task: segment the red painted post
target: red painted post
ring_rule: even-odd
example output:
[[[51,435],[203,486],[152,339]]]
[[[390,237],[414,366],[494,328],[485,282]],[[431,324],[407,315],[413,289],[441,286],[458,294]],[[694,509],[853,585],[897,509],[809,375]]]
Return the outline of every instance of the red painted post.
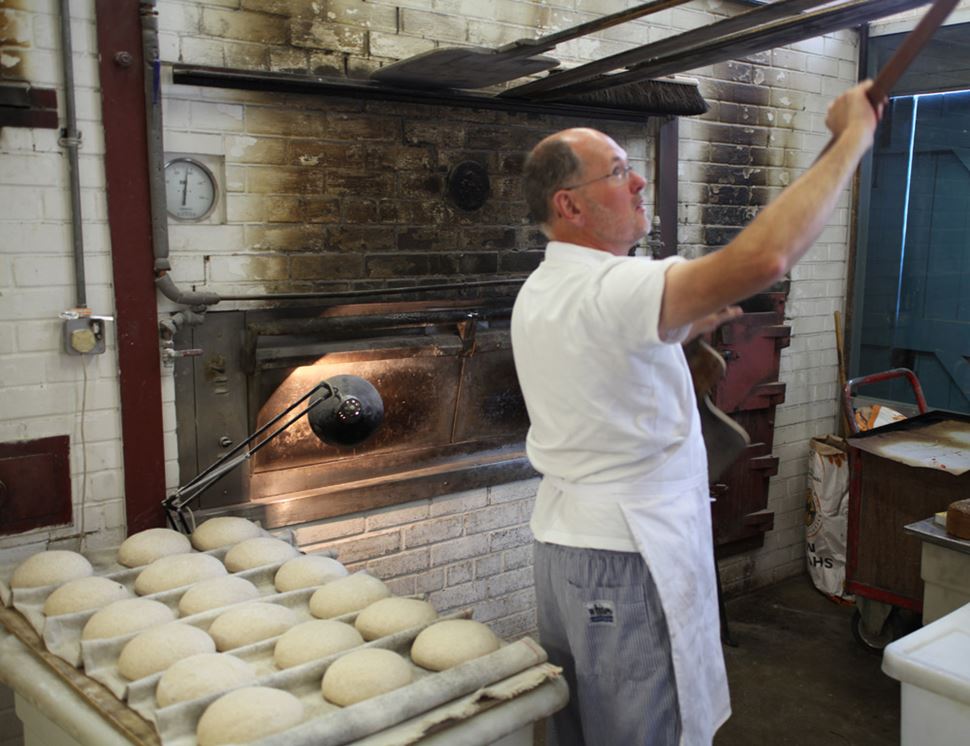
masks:
[[[105,156],[107,200],[117,321],[126,513],[128,534],[165,523],[161,503],[165,493],[161,382],[157,310],[153,270],[146,125],[139,3],[135,0],[96,0],[96,19],[106,152]]]

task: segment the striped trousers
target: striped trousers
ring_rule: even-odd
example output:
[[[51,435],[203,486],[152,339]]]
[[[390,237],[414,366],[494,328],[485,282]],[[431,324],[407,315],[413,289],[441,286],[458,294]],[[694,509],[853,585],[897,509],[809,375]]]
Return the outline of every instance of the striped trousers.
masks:
[[[668,629],[655,584],[643,558],[637,553],[579,548],[535,542],[535,573],[540,641],[552,663],[563,668],[570,691],[570,703],[550,719],[547,742],[551,746],[672,746],[678,743],[681,729]]]

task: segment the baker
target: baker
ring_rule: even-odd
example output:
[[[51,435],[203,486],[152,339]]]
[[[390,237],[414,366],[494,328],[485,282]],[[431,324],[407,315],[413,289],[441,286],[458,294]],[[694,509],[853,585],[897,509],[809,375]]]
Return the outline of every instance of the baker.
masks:
[[[731,710],[719,636],[706,459],[691,378],[680,344],[741,313],[733,305],[781,280],[817,239],[872,139],[879,115],[866,99],[867,81],[845,92],[829,106],[826,123],[833,136],[831,147],[725,248],[692,261],[677,256],[658,261],[627,255],[646,234],[648,222],[642,195],[646,180],[630,168],[625,151],[607,135],[589,128],[568,129],[545,138],[531,151],[524,168],[524,191],[531,214],[549,241],[543,262],[524,283],[513,308],[511,333],[516,368],[531,422],[525,447],[532,464],[542,475],[532,519],[540,639],[552,662],[563,667],[572,693],[569,705],[551,720],[550,743],[622,746],[649,744],[708,744]]]

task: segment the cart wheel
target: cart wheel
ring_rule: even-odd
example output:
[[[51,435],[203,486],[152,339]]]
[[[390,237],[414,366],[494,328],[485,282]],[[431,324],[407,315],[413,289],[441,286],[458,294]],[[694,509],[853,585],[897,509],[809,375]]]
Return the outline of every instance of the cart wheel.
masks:
[[[878,633],[874,634],[865,628],[860,611],[856,609],[853,614],[851,622],[852,633],[857,642],[864,648],[871,652],[880,654],[887,645],[902,635],[899,617],[896,608],[892,610]]]

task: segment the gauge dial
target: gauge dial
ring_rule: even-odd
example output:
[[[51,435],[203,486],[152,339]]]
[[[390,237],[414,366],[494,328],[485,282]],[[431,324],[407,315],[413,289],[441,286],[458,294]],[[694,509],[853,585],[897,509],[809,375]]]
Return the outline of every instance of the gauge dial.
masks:
[[[177,220],[188,221],[200,221],[209,216],[215,207],[218,191],[215,178],[209,168],[193,158],[180,157],[171,160],[165,164],[166,204],[168,214]]]

